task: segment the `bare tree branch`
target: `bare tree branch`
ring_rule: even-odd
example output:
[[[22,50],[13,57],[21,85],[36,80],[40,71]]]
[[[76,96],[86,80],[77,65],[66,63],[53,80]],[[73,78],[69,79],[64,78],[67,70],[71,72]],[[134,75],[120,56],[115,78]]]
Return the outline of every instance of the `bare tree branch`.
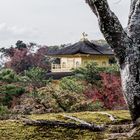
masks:
[[[136,3],[138,0],[131,0],[130,11],[128,22],[128,26],[130,23],[130,21],[132,16],[134,12]]]
[[[97,126],[93,124],[89,125],[84,123],[83,125],[82,123],[78,124],[70,122],[56,121],[40,120],[25,120],[23,121],[24,125],[35,126],[39,126],[54,127],[61,127],[74,129],[78,129],[89,130],[95,132],[99,132],[104,130],[106,128],[103,126],[98,126],[97,124]]]
[[[126,43],[128,48],[128,43],[130,40],[124,30],[118,19],[115,14],[111,11],[109,6],[107,0],[86,0],[86,1],[92,10],[98,18],[99,23],[100,27],[100,29],[102,32],[106,40],[113,49],[116,56],[119,60],[119,63],[122,64],[124,60],[125,55]]]
[[[135,41],[139,43],[140,43],[140,0],[131,0],[131,5],[129,18],[128,25],[128,30],[127,28],[128,32],[129,37],[130,37]]]

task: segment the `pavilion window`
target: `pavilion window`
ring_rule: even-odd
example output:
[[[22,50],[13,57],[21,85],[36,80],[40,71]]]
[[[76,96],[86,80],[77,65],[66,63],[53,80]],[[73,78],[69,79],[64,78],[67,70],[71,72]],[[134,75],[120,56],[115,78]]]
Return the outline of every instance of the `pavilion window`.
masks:
[[[76,63],[76,68],[78,68],[80,66],[80,62],[78,60]]]
[[[62,68],[66,68],[66,62],[63,62],[62,64]]]
[[[102,63],[103,66],[106,66],[107,64],[104,60]]]

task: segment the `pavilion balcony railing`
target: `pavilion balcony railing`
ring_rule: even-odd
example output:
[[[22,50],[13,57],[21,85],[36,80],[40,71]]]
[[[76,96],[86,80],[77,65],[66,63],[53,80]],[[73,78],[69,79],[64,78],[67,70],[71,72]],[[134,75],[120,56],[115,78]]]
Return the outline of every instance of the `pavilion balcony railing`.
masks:
[[[51,72],[71,72],[73,68],[74,69],[77,68],[76,66],[72,65],[66,65],[56,64],[52,64],[51,67]]]

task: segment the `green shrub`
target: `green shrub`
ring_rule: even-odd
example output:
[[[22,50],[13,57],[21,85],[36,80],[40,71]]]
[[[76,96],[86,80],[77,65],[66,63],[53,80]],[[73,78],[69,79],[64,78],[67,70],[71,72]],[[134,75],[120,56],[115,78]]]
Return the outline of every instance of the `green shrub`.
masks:
[[[88,111],[101,110],[103,108],[101,103],[94,102],[90,100],[89,101],[83,93],[79,94],[80,93],[73,92],[69,90],[58,90],[54,88],[54,85],[50,85],[39,89],[38,90],[33,98],[34,98],[36,102],[44,107],[46,112],[43,113],[50,112],[71,112],[84,111]]]
[[[101,102],[97,101],[92,102],[94,101],[92,100],[88,100],[83,102],[77,103],[71,107],[71,110],[74,111],[78,112],[79,111],[99,111],[104,109],[103,104]]]
[[[96,64],[98,63],[92,62],[90,62],[85,65],[86,66],[80,67],[78,68],[73,71],[75,74],[77,78],[85,80],[89,83],[97,85],[100,85],[101,83],[101,78],[100,73],[104,73],[102,72],[109,73],[119,73],[119,69],[117,65],[114,65],[106,67],[100,67]]]
[[[6,114],[9,114],[10,112],[8,108],[6,107],[8,106],[2,106],[1,104],[0,109],[0,116],[2,116]]]
[[[25,92],[25,88],[16,86],[17,85],[10,84],[2,86],[3,92],[2,90],[2,94],[13,95],[17,96],[20,95]]]
[[[18,96],[19,96],[25,92],[25,88],[10,84],[2,86],[0,88],[0,96],[2,96],[1,101],[2,104],[5,105],[10,105],[10,103],[13,98],[13,97]]]
[[[32,68],[28,70],[26,70],[24,75],[26,76],[23,78],[26,83],[31,85],[34,89],[34,91],[37,87],[38,88],[45,86],[48,81],[47,79],[46,81],[46,71],[45,71],[42,69],[38,67],[33,67],[35,68]]]
[[[103,72],[114,74],[119,74],[120,73],[119,68],[119,66],[117,65],[114,65],[104,68],[105,70]]]
[[[84,88],[81,82],[76,79],[77,78],[69,77],[65,77],[61,79],[60,84],[60,89],[65,90],[72,91],[70,92],[82,93]]]
[[[86,100],[85,96],[82,94],[78,94],[80,93],[73,92],[66,90],[61,90],[63,91],[59,91],[56,96],[56,100],[59,106],[60,107],[64,110],[62,111],[69,112],[73,112],[72,107],[73,106],[77,103],[79,103],[79,104]]]
[[[12,117],[12,113],[7,107],[7,106],[0,105],[0,120],[7,120],[11,118]]]
[[[38,93],[37,91],[36,96],[34,96],[36,101],[45,107],[46,111],[47,113],[47,111],[56,112],[63,112],[61,111],[68,112],[72,112],[71,107],[77,103],[79,103],[84,100],[85,100],[85,99],[84,95],[82,95],[78,93],[72,92],[68,90],[56,90],[52,87],[54,86],[46,86],[48,87],[44,87],[38,90]]]
[[[0,72],[0,81],[3,82],[9,83],[18,82],[20,81],[20,77],[11,69],[2,69]]]
[[[80,67],[74,70],[74,72],[77,77],[77,78],[85,80],[89,83],[93,84],[97,84],[101,79],[101,78],[99,74],[101,70],[102,72],[103,68],[98,67],[97,64],[98,63],[92,62],[88,63],[87,62],[86,66],[82,67]]]
[[[33,93],[32,96],[37,103],[44,107],[44,111],[47,112],[62,112],[63,110],[59,105],[57,102],[58,95],[58,91],[54,88],[54,85],[50,84],[50,85],[45,86],[47,87],[43,87],[37,90],[37,92]]]

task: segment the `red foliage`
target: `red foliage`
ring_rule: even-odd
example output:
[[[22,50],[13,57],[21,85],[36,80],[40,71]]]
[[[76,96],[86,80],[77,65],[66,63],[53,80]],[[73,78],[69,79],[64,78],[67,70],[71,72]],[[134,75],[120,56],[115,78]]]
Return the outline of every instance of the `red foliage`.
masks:
[[[10,68],[17,72],[18,73],[20,73],[24,71],[25,70],[27,70],[32,67],[39,67],[44,69],[47,70],[51,67],[49,65],[46,61],[46,54],[48,49],[47,47],[43,47],[39,49],[38,49],[36,53],[31,53],[29,48],[24,48],[20,49],[16,48],[8,49],[11,50],[11,51],[12,52],[8,53],[9,61],[6,62],[5,65],[6,68]]]
[[[100,74],[102,78],[102,85],[99,89],[99,87],[95,87],[94,89],[91,89],[85,93],[87,97],[91,99],[91,98],[95,101],[99,101],[103,103],[105,108],[110,109],[119,109],[126,108],[126,106],[122,91],[121,86],[121,81],[120,77],[114,74],[111,74],[103,73],[101,74]]]
[[[12,55],[9,56],[9,61],[5,63],[5,67],[8,68],[10,68],[16,71],[17,73],[22,71],[22,69],[26,69],[27,66],[28,68],[28,64],[29,63],[25,62],[25,58],[27,62],[28,61],[27,58],[27,51],[28,53],[27,49],[24,49],[20,50],[15,48],[11,50],[13,51]]]
[[[45,45],[44,47],[39,48],[35,54],[34,55],[34,62],[33,62],[35,67],[39,67],[43,69],[50,70],[51,66],[50,68],[50,63],[47,59],[46,55],[48,51],[48,49]]]

